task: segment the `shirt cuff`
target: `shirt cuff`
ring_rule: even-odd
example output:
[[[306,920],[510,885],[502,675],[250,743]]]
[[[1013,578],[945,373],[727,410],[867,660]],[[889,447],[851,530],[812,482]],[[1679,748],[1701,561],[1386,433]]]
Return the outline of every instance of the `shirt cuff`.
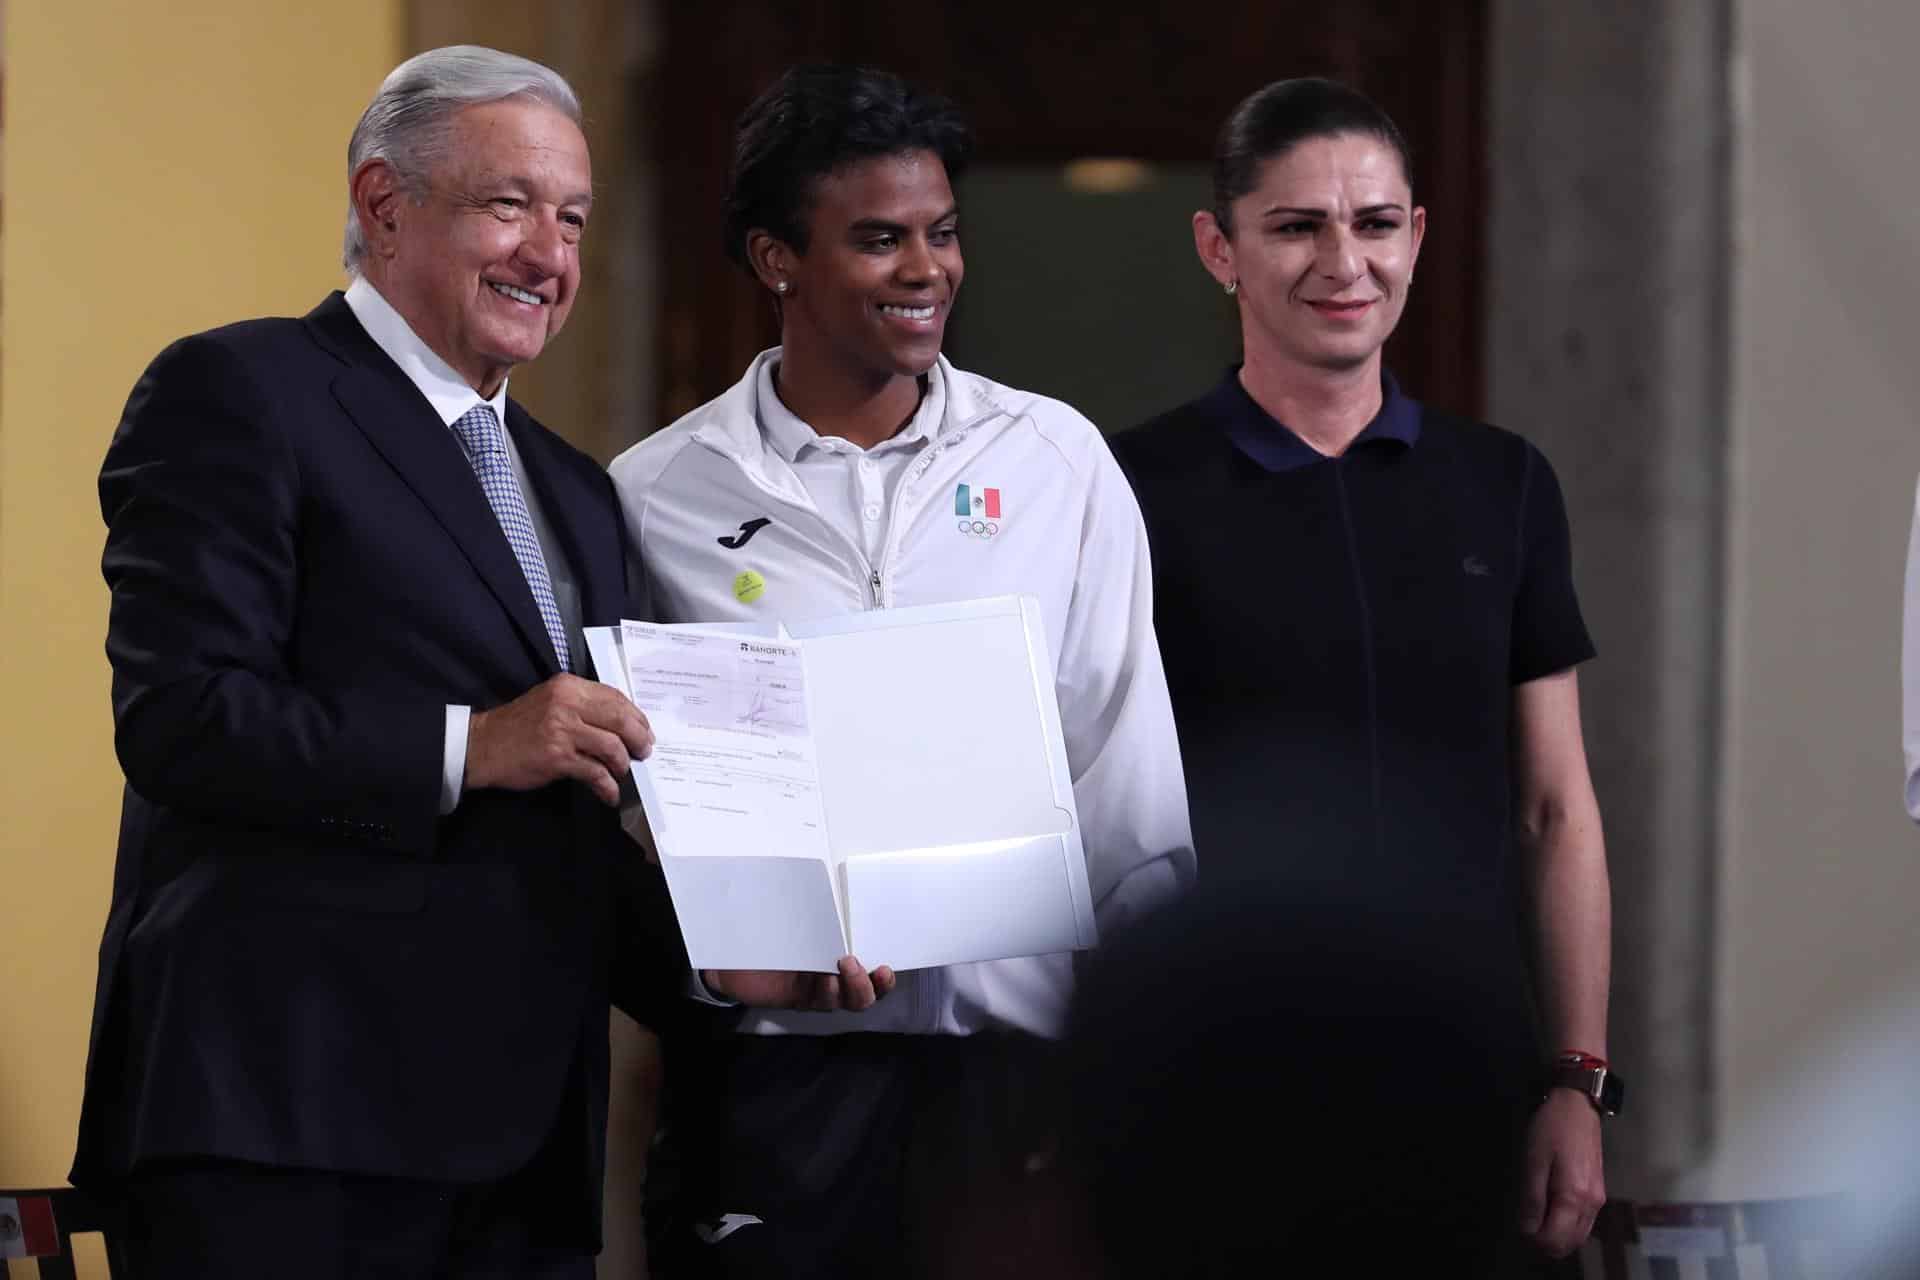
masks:
[[[470,706],[447,704],[446,709],[442,784],[439,813],[444,816],[452,812],[458,804],[462,794],[469,734]]]

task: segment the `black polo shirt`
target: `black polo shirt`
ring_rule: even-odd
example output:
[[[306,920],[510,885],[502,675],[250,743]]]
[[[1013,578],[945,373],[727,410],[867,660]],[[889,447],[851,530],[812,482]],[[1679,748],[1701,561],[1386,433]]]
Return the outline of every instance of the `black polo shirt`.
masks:
[[[1156,624],[1174,702],[1202,877],[1253,878],[1312,899],[1356,901],[1449,925],[1431,935],[1481,940],[1480,960],[1506,972],[1518,958],[1513,930],[1510,725],[1514,686],[1571,667],[1594,654],[1571,583],[1568,528],[1559,487],[1545,456],[1518,435],[1425,408],[1384,377],[1382,410],[1340,458],[1326,458],[1264,412],[1243,389],[1234,368],[1212,392],[1113,440],[1145,513],[1153,555]]]

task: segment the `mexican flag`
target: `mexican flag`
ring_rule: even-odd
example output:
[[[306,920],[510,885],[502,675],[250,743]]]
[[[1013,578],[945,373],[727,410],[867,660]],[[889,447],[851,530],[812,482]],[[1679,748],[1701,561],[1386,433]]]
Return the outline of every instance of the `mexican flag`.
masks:
[[[55,1256],[60,1253],[58,1235],[50,1200],[43,1196],[19,1198],[0,1197],[0,1259]]]
[[[956,516],[992,519],[1001,518],[1000,489],[962,483],[956,487],[955,512]]]

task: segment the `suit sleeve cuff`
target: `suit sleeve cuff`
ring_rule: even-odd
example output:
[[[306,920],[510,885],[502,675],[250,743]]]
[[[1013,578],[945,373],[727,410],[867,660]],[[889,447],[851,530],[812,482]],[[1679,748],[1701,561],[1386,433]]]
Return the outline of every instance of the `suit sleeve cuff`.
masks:
[[[462,794],[468,742],[470,711],[468,706],[447,704],[446,709],[442,784],[439,812],[443,816],[452,812],[458,804]]]

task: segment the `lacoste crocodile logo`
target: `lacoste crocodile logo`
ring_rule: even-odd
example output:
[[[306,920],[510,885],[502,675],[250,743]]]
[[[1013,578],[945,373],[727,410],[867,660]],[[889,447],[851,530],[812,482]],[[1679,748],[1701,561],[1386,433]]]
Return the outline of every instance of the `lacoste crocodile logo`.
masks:
[[[760,529],[771,523],[770,518],[762,517],[743,522],[737,535],[720,537],[715,540],[725,548],[737,550],[746,545]]]

